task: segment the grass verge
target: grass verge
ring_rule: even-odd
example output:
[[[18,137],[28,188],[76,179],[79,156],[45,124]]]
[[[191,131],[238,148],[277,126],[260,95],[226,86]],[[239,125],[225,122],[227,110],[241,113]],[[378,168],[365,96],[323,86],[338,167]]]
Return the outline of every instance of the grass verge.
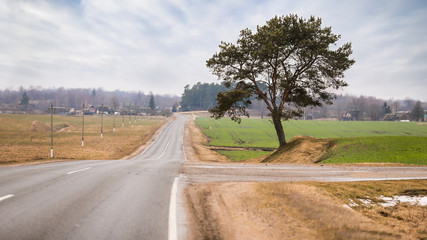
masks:
[[[234,162],[237,162],[245,160],[250,159],[261,157],[271,153],[270,151],[260,151],[240,150],[235,150],[231,151],[223,150],[217,150],[217,152],[225,156]]]
[[[190,239],[427,239],[427,217],[426,206],[414,205],[399,203],[392,207],[385,207],[375,203],[380,201],[376,199],[382,196],[407,195],[415,194],[425,196],[427,192],[427,180],[411,180],[409,181],[348,182],[331,183],[319,182],[252,183],[237,182],[223,183],[192,184],[186,188],[185,193],[190,212],[189,218],[191,222]],[[371,199],[371,204],[364,204],[360,199]],[[358,206],[348,207],[352,202],[358,202]]]
[[[416,196],[427,197],[427,180],[409,180],[405,181],[387,181],[365,182],[320,183],[322,182],[308,183],[311,185],[330,194],[339,202],[349,206],[353,205],[352,209],[392,229],[397,232],[402,233],[405,239],[427,239],[427,206],[414,205],[407,203],[398,203],[394,206],[385,207],[380,204],[384,202],[380,197],[405,196]]]
[[[427,239],[427,217],[426,206],[420,206],[400,203],[392,207],[385,207],[375,203],[382,201],[377,199],[382,196],[405,195],[427,195],[427,180],[412,180],[407,181],[351,182],[329,183],[316,182],[302,183],[262,183],[258,184],[257,196],[263,200],[261,205],[270,210],[270,214],[277,214],[283,217],[289,214],[300,221],[325,239],[397,239],[401,238],[410,239]],[[366,220],[343,209],[343,203],[348,206],[353,205],[352,209],[363,216],[369,218],[372,222],[367,225]],[[366,199],[370,200],[370,204],[363,204]],[[357,207],[353,204],[357,202]]]

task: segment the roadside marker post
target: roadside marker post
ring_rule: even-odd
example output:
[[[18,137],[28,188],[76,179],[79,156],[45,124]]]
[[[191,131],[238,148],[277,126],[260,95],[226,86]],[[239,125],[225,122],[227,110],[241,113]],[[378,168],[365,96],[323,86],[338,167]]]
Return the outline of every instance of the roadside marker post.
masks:
[[[83,102],[82,117],[82,147],[84,147],[84,111],[85,105]]]
[[[53,105],[51,102],[51,110],[50,108],[51,112],[51,158],[53,158]]]
[[[115,117],[116,107],[116,103],[114,100],[113,105],[113,134],[115,131]]]
[[[101,110],[101,138],[103,138],[103,120],[104,108],[102,103]]]

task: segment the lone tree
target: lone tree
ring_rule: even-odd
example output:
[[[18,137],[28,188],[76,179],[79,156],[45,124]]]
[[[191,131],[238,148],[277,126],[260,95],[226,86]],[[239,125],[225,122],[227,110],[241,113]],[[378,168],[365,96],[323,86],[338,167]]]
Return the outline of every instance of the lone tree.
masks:
[[[424,121],[424,109],[422,105],[421,101],[417,101],[414,106],[410,113],[411,119],[418,122],[419,121]]]
[[[277,134],[280,146],[284,146],[286,142],[281,120],[285,120],[302,115],[304,106],[320,106],[324,103],[331,104],[335,95],[329,92],[329,89],[338,89],[348,85],[342,80],[344,71],[350,68],[355,61],[348,58],[352,54],[351,43],[346,43],[336,48],[336,42],[340,39],[340,35],[333,34],[330,27],[322,27],[320,18],[311,17],[308,19],[300,18],[296,15],[290,15],[272,18],[263,26],[258,26],[255,33],[248,29],[242,30],[236,44],[223,42],[219,45],[220,51],[207,61],[207,66],[229,90],[218,93],[217,97],[218,105],[210,111],[217,120],[227,114],[235,121],[240,123],[241,116],[250,117],[246,109],[251,103],[251,97],[264,101],[268,109]]]
[[[29,98],[26,92],[24,92],[22,97],[20,101],[20,105],[22,105],[26,107],[28,107],[29,103]]]
[[[149,106],[152,112],[153,111],[155,110],[155,103],[153,94],[151,94],[149,102]]]

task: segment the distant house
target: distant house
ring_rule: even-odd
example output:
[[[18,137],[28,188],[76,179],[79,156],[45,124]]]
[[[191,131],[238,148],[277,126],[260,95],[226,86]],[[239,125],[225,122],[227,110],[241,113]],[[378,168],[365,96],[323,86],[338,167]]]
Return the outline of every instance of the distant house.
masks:
[[[393,114],[392,113],[386,114],[382,120],[385,121],[408,121],[410,119],[410,115],[408,111],[399,111]]]
[[[388,113],[390,114],[386,114],[383,118],[382,120],[385,121],[397,121],[399,120],[396,114]]]
[[[84,109],[83,112],[84,115],[93,115],[93,113],[88,109]]]
[[[96,113],[96,110],[94,106],[93,105],[89,107],[89,112],[92,114]]]
[[[68,109],[64,107],[54,107],[53,110],[53,114],[65,115],[65,114],[69,112],[69,109]]]
[[[346,112],[346,113],[342,115],[342,120],[345,121],[353,121],[354,119],[352,115],[348,112]]]
[[[342,115],[341,119],[344,121],[359,121],[361,117],[363,114],[360,110],[356,109],[348,109],[346,113]]]
[[[112,114],[114,113],[113,109],[112,109],[107,106],[99,106],[95,108],[95,113],[99,114],[103,113],[104,114]]]
[[[399,121],[406,120],[410,120],[410,115],[409,111],[399,111],[397,112],[396,113],[396,114],[398,118]]]

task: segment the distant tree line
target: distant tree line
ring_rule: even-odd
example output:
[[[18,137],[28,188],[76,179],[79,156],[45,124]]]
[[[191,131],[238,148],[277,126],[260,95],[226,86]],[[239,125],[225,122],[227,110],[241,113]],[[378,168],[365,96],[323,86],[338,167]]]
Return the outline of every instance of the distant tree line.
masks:
[[[333,104],[322,107],[308,107],[304,109],[304,114],[302,119],[310,119],[333,118],[341,120],[345,120],[346,116],[355,121],[369,120],[374,121],[383,120],[387,114],[392,115],[397,114],[406,119],[416,121],[422,121],[424,114],[424,108],[427,104],[413,99],[408,98],[401,100],[389,99],[387,100],[370,96],[337,95],[333,100]],[[192,86],[186,84],[181,100],[181,107],[183,111],[206,110],[211,109],[217,105],[216,97],[218,92],[226,90],[226,87],[220,84],[211,83],[211,84],[199,82]],[[264,103],[253,98],[250,99],[252,103],[249,107],[249,111],[252,111],[251,115],[265,116],[268,111]],[[391,118],[387,120],[398,120]]]
[[[11,89],[0,90],[0,111],[43,111],[49,108],[51,103],[57,107],[64,107],[68,108],[81,109],[83,104],[87,105],[99,106],[104,105],[115,109],[126,108],[130,108],[130,106],[142,106],[151,108],[155,98],[155,106],[158,110],[167,109],[172,109],[173,105],[179,102],[180,98],[176,96],[152,94],[153,93],[146,94],[142,91],[122,91],[118,90],[112,91],[106,91],[101,88],[95,89],[68,89],[64,88],[46,89],[39,87],[34,87],[24,88],[22,87],[18,90],[9,90]],[[150,99],[153,100],[150,106]]]
[[[210,84],[206,83],[201,83],[199,82],[194,85],[191,88],[189,84],[184,87],[184,92],[181,98],[181,108],[183,111],[206,110],[210,109],[216,106],[217,102],[216,99],[217,93],[223,91],[226,89],[224,85],[213,83]]]
[[[358,97],[350,95],[338,95],[333,104],[324,108],[316,109],[306,109],[306,116],[310,116],[314,118],[336,118],[342,120],[345,115],[350,116],[352,120],[360,120],[358,121],[367,120],[375,121],[382,120],[397,120],[401,119],[417,121],[421,120],[421,116],[417,117],[411,113],[417,105],[419,109],[418,112],[422,112],[422,116],[424,113],[423,104],[419,101],[408,98],[401,100],[390,99],[386,100],[370,96],[358,96]],[[390,118],[386,118],[387,115]]]

